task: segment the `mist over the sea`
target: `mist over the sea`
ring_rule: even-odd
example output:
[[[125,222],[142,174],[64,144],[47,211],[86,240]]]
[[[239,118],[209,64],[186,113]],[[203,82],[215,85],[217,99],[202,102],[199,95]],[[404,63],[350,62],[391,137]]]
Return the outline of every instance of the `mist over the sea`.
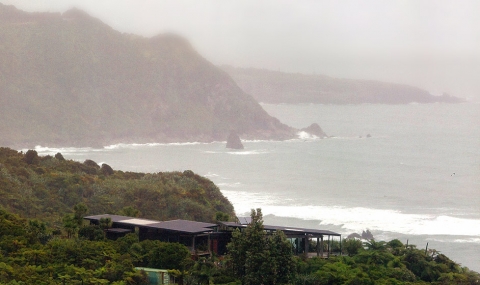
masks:
[[[370,228],[376,239],[389,240],[396,238],[422,248],[429,242],[429,248],[437,249],[457,262],[474,270],[480,270],[480,210],[480,178],[479,155],[480,129],[474,126],[480,119],[480,104],[459,104],[361,105],[342,106],[326,105],[262,105],[269,113],[294,126],[302,126],[309,122],[318,122],[331,138],[321,139],[306,137],[285,141],[243,141],[245,149],[237,151],[226,149],[225,142],[164,144],[122,144],[96,148],[75,148],[55,149],[36,147],[40,154],[61,152],[66,158],[82,161],[88,158],[100,163],[107,163],[116,169],[146,172],[173,171],[190,169],[213,180],[233,204],[238,215],[246,215],[251,208],[262,207],[266,223],[329,229],[346,235]]]

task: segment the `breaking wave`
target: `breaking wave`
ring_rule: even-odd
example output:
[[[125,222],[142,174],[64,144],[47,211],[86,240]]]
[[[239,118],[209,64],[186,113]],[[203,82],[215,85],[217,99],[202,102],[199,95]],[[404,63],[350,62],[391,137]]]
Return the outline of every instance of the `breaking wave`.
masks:
[[[319,220],[319,226],[326,225],[340,226],[344,232],[360,232],[367,229],[384,232],[398,233],[410,235],[430,235],[467,236],[476,238],[468,238],[469,242],[476,243],[480,243],[480,220],[454,217],[445,215],[433,215],[402,213],[401,211],[356,207],[328,206],[315,206],[295,205],[293,201],[288,201],[277,195],[270,193],[254,193],[243,191],[221,190],[224,194],[233,204],[238,214],[249,213],[251,208],[262,208],[263,215],[273,215],[278,217],[293,218],[304,220]],[[465,240],[459,238],[459,242]]]

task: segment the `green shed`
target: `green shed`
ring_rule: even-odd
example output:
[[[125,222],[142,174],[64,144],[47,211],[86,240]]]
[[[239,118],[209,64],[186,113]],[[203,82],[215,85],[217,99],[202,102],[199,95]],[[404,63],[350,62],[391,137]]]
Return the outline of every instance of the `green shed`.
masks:
[[[141,270],[145,271],[148,277],[150,285],[157,285],[170,284],[170,277],[168,273],[168,270],[162,269],[148,268],[140,267],[136,267],[135,269],[140,271]]]

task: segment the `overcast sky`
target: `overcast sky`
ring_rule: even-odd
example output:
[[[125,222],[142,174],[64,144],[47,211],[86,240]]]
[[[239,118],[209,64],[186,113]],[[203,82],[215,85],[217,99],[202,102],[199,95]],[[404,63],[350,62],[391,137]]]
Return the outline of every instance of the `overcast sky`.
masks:
[[[11,4],[22,10],[61,12],[75,6],[98,18],[119,31],[151,36],[166,32],[175,32],[187,38],[201,55],[215,64],[227,64],[240,67],[254,67],[281,71],[328,75],[333,77],[370,79],[409,84],[424,88],[437,96],[445,92],[480,102],[480,1],[474,0],[388,0],[351,1],[347,0],[299,0],[295,1],[273,0],[246,0],[230,1],[222,0],[190,1],[176,0],[172,1],[152,0],[0,0],[4,4]]]

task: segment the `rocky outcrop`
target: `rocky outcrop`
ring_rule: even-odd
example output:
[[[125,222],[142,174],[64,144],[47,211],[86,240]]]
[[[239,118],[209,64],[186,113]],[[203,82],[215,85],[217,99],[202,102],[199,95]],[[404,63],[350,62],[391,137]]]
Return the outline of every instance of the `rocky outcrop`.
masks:
[[[231,132],[228,137],[227,141],[226,148],[235,149],[244,149],[244,147],[241,141],[239,136],[235,132]]]
[[[366,231],[364,230],[361,235],[357,233],[353,233],[347,236],[348,239],[354,238],[359,239],[370,240],[374,239],[374,237],[372,233],[367,229]]]
[[[314,123],[312,124],[306,128],[301,129],[300,131],[306,132],[319,138],[324,138],[328,137],[326,134],[317,123]]]

